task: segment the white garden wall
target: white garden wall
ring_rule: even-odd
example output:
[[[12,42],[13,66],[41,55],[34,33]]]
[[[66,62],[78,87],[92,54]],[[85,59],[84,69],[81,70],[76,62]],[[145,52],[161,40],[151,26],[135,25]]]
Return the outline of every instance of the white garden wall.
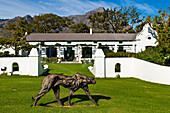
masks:
[[[3,72],[10,74],[10,73],[15,74],[24,75],[37,76],[43,74],[44,70],[45,71],[42,66],[40,62],[38,54],[37,49],[33,48],[30,53],[29,57],[6,57],[0,58],[0,73],[5,73]],[[13,71],[13,63],[17,63],[19,67],[19,71]],[[6,67],[6,70],[4,71],[1,70],[5,67]]]
[[[145,61],[134,58],[104,58],[103,54],[101,54],[101,49],[99,51],[98,49],[96,53],[97,57],[95,57],[95,63],[93,68],[89,68],[96,77],[116,77],[117,74],[121,75],[119,76],[122,77],[133,77],[138,78],[143,80],[157,83],[166,84],[170,85],[170,67],[166,66],[162,66]],[[115,66],[118,62],[120,65],[120,72],[115,72]],[[99,57],[99,55],[100,53],[101,55],[101,57]],[[106,63],[103,63],[104,62]]]

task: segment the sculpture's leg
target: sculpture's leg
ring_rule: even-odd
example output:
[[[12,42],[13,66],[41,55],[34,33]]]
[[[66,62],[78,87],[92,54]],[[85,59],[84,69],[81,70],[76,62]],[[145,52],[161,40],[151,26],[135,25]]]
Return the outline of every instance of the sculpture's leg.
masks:
[[[56,99],[61,106],[63,106],[63,105],[60,100],[59,98],[60,92],[60,88],[58,84],[57,86],[56,86],[52,88],[54,92],[55,96]]]
[[[86,92],[86,94],[89,98],[95,105],[95,106],[99,106],[92,98],[89,92],[88,87],[87,85],[86,87],[81,88]]]
[[[41,90],[37,95],[35,99],[34,105],[35,107],[39,99],[47,93],[48,93],[50,89],[41,89]]]
[[[75,93],[71,90],[70,89],[69,94],[68,100],[70,107],[71,105],[71,100],[70,100],[73,93]]]
[[[45,78],[42,85],[42,89],[40,91],[37,95],[34,103],[34,105],[35,107],[37,103],[40,98],[50,91],[51,88],[53,83],[52,79],[46,78]]]

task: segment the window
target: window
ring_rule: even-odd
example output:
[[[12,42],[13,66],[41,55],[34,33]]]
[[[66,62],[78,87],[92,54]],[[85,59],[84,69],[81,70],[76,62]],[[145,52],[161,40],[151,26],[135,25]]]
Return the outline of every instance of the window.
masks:
[[[83,47],[82,50],[82,58],[92,58],[92,47]]]
[[[148,37],[148,40],[151,40],[151,37]]]
[[[123,42],[124,41],[119,41],[119,44],[122,44]]]
[[[14,72],[15,71],[19,71],[19,67],[18,63],[13,63],[12,66],[12,71]]]
[[[94,41],[94,44],[97,44],[97,41]]]
[[[117,53],[118,52],[125,52],[127,51],[123,49],[125,48],[121,45],[119,46],[118,47]]]
[[[115,66],[115,72],[121,72],[121,64],[119,63],[118,62]]]

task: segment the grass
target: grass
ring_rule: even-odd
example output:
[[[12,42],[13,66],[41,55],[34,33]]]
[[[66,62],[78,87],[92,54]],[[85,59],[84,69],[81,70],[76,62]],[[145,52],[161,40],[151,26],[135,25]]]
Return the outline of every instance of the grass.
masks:
[[[70,76],[74,75],[76,73],[80,73],[84,74],[88,76],[94,77],[94,75],[89,71],[88,70],[88,66],[93,65],[91,64],[73,64],[75,63],[71,64],[73,63],[68,64],[64,63],[58,64],[52,63],[47,64],[49,65],[49,69],[50,69],[49,73],[52,74],[52,73],[63,74]]]
[[[170,113],[170,86],[158,84],[151,83],[143,81],[133,78],[122,78],[118,79],[114,78],[109,78],[101,79],[97,78],[96,81],[97,83],[94,85],[89,85],[90,92],[95,101],[100,105],[96,106],[88,99],[83,90],[79,90],[75,92],[71,101],[73,105],[72,107],[61,107],[55,100],[54,96],[53,91],[51,91],[41,98],[38,102],[39,106],[35,107],[31,107],[32,103],[31,98],[33,96],[35,97],[41,88],[42,81],[46,76],[33,77],[25,76],[0,76],[0,113],[21,113],[19,112],[26,113],[24,112],[33,113],[51,113],[55,112],[60,113],[90,113],[94,112],[99,113],[151,113]],[[49,64],[51,71],[50,69],[49,73],[63,73],[67,75],[72,75],[77,72],[89,75],[90,76],[94,76],[86,70],[89,65],[73,64]],[[67,101],[69,90],[61,87],[60,96],[61,101],[66,105],[68,105],[68,101]]]

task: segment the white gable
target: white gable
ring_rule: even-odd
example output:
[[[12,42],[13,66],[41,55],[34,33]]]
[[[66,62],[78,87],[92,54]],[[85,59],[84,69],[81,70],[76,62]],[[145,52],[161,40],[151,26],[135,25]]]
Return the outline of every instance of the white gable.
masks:
[[[148,24],[146,24],[143,28],[143,30],[139,33],[138,34],[136,37],[137,52],[144,51],[145,50],[147,46],[156,46],[157,45],[156,41],[158,37],[157,32],[151,28],[152,27]]]

